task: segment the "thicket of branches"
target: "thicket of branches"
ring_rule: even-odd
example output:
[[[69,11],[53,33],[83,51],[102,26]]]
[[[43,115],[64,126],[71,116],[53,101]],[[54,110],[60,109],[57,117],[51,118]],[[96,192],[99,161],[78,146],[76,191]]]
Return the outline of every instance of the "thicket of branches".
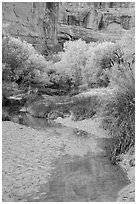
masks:
[[[2,44],[2,59],[3,65],[2,69],[3,73],[3,81],[8,81],[15,82],[18,84],[22,83],[24,86],[36,83],[41,83],[44,85],[51,86],[54,88],[63,88],[69,90],[76,89],[81,85],[86,85],[91,88],[98,87],[106,87],[108,86],[115,87],[116,90],[114,95],[109,97],[103,105],[104,126],[108,128],[114,140],[111,150],[111,156],[112,160],[115,160],[118,154],[126,152],[135,142],[135,41],[134,30],[129,31],[121,40],[114,43],[110,42],[94,43],[88,44],[81,40],[66,42],[64,45],[64,51],[57,55],[57,60],[47,61],[42,55],[37,52],[31,44],[16,38],[14,38],[4,32],[3,31]]]

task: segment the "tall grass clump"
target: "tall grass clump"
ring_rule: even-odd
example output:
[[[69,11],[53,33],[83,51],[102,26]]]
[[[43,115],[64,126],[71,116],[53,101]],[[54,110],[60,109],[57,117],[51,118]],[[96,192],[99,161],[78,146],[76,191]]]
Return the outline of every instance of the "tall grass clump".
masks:
[[[132,66],[127,63],[128,64],[115,65],[111,73],[111,85],[115,87],[115,91],[114,95],[109,97],[105,102],[103,113],[104,118],[103,121],[103,126],[109,130],[112,137],[112,141],[113,141],[110,146],[110,155],[112,162],[116,163],[115,162],[118,157],[117,156],[123,153],[125,153],[132,147],[134,147],[135,141],[135,78],[134,63]]]

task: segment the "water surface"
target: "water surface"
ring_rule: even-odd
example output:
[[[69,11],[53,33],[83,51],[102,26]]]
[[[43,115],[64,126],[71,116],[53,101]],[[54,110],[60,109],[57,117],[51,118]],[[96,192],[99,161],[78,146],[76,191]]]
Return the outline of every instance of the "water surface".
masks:
[[[61,158],[57,159],[53,162],[54,169],[49,180],[43,184],[39,186],[36,192],[31,192],[23,197],[26,201],[31,202],[106,202],[111,202],[116,201],[118,192],[129,183],[129,182],[125,174],[122,170],[118,165],[112,165],[108,157],[104,152],[102,143],[103,143],[103,139],[94,137],[96,135],[89,134],[83,131],[79,131],[76,129],[69,128],[53,122],[49,122],[44,119],[35,118],[29,115],[25,115],[24,118],[27,125],[33,128],[44,131],[51,129],[53,130],[53,134],[57,134],[61,141],[62,135],[66,138],[66,145],[64,142],[64,154]],[[102,148],[102,151],[98,151],[96,150]]]

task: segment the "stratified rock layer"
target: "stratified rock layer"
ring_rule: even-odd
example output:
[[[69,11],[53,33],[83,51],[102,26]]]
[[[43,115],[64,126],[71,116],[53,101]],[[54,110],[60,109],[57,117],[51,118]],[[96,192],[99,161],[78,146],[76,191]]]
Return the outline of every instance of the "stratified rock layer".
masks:
[[[114,4],[110,5],[110,3],[104,3],[98,4],[91,2],[86,3],[79,2],[81,3],[74,2],[76,3],[71,3],[65,2],[67,3],[64,3],[60,6],[58,32],[59,41],[63,40],[70,40],[68,39],[74,40],[80,38],[88,42],[102,40],[107,40],[112,41],[121,38],[121,34],[134,27],[135,27],[135,13],[134,4],[129,3],[127,4],[112,3]]]
[[[45,13],[45,4],[44,2],[40,3],[34,3],[36,4],[25,2],[23,2],[13,3],[6,2],[2,4],[3,24],[7,23],[7,27],[6,30],[13,36],[17,37],[21,37],[22,40],[26,40],[27,42],[31,43],[35,46],[40,50],[42,50],[42,45],[45,44],[45,36],[43,28],[43,20]]]
[[[38,2],[4,2],[2,5],[2,10],[3,24],[6,24],[6,31],[15,37],[20,37],[21,39],[26,41],[30,43],[35,47],[41,52],[47,48],[47,46],[54,44],[56,40],[56,22],[54,23],[56,16],[51,15],[56,12],[56,10],[53,2],[52,7],[50,11],[48,7],[51,6],[44,2],[36,3]]]
[[[30,43],[35,47],[43,54],[45,50],[48,51],[53,50],[58,44],[58,40],[61,44],[68,40],[75,40],[81,38],[88,42],[102,40],[111,40],[111,41],[119,39],[122,33],[131,28],[135,27],[135,20],[134,3],[121,4],[119,3],[97,3],[89,2],[85,3],[79,2],[70,3],[66,2],[66,3],[34,2],[5,2],[1,5],[3,6],[2,10],[3,24],[7,24],[6,29],[11,35],[15,37],[19,37],[23,40],[25,40]]]
[[[85,3],[81,2],[66,3],[46,2],[4,2],[2,10],[3,20],[3,24],[7,24],[6,29],[11,35],[15,37],[19,37],[23,40],[25,40],[30,43],[35,47],[42,53],[47,54],[46,52],[55,51],[61,51],[62,47],[58,43],[58,41],[61,45],[67,40],[75,40],[81,38],[87,42],[104,40],[108,40],[113,41],[119,39],[120,37],[125,31],[135,27],[135,9],[134,3],[129,2],[124,4],[111,2],[112,3],[106,3],[100,2],[96,3],[90,2]]]

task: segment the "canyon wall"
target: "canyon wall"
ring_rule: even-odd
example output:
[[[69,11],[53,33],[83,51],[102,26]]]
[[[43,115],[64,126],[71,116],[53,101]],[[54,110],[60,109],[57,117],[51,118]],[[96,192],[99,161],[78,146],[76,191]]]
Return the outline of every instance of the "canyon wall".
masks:
[[[82,36],[83,39],[87,41],[95,41],[97,40],[104,39],[104,34],[106,37],[105,39],[109,38],[108,37],[108,32],[110,36],[109,41],[112,35],[112,39],[120,37],[121,34],[127,30],[131,29],[131,28],[135,27],[135,4],[132,2],[119,3],[115,2],[106,2],[108,3],[102,2],[75,2],[71,3],[65,2],[60,5],[59,14],[59,18],[58,20],[60,25],[58,30],[60,37],[66,39],[67,35],[73,39],[74,38],[76,39]],[[83,29],[84,31],[84,36],[83,33]],[[99,35],[99,39],[98,38]]]
[[[57,17],[56,17],[58,9],[58,3],[42,2],[6,2],[2,3],[2,16],[3,24],[6,24],[6,31],[15,37],[19,37],[23,40],[25,40],[33,45],[37,49],[41,52],[42,52],[46,49],[47,50],[54,46],[57,42],[57,35],[56,28],[57,22]]]
[[[15,37],[19,37],[23,40],[25,40],[33,45],[38,50],[42,53],[48,54],[52,51],[61,51],[63,43],[67,40],[73,40],[81,38],[88,42],[100,40],[112,40],[119,39],[123,32],[132,28],[135,26],[135,2],[123,2],[119,3],[115,2],[70,2],[72,3],[66,2],[2,2],[2,14],[3,24],[6,25],[6,29],[11,35]]]

